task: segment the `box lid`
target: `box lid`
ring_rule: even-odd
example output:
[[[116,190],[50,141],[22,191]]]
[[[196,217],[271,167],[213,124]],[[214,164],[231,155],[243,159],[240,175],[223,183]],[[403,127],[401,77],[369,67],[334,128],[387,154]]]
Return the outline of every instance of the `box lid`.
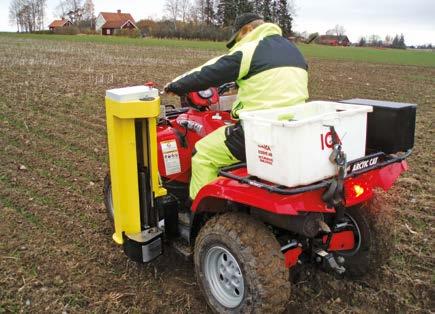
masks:
[[[354,98],[355,99],[343,100],[339,102],[344,103],[360,105],[367,105],[377,107],[381,107],[387,109],[389,108],[394,109],[403,109],[411,107],[416,107],[416,104],[407,103],[403,103],[386,101],[375,100]]]
[[[373,111],[371,106],[356,105],[352,104],[327,101],[310,101],[310,102],[293,105],[291,106],[251,111],[247,110],[240,111],[239,116],[242,121],[252,121],[258,124],[273,125],[290,128],[294,128],[313,123],[331,124],[341,119],[356,115],[365,114]],[[281,120],[278,116],[290,114],[294,115],[294,118]]]

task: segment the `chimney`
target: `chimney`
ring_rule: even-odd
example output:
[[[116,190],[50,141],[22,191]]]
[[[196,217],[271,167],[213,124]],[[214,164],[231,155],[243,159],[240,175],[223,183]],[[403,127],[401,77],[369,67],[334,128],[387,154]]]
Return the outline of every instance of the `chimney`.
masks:
[[[119,15],[121,12],[121,10],[118,9],[117,12]]]
[[[62,21],[66,20],[65,19],[65,17],[62,17]]]

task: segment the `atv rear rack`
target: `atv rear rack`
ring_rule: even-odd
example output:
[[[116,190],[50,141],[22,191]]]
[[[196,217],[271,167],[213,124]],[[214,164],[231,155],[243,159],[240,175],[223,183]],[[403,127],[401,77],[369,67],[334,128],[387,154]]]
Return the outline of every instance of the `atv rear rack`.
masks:
[[[322,180],[322,181],[309,185],[294,188],[290,188],[280,185],[276,185],[269,183],[262,182],[259,178],[250,175],[244,176],[239,176],[232,171],[246,167],[246,163],[238,163],[224,168],[219,171],[219,175],[225,177],[235,180],[239,182],[263,189],[273,193],[284,195],[293,195],[316,190],[328,187],[333,179]],[[374,165],[361,170],[348,173],[345,178],[349,178],[354,177],[366,172],[384,167],[393,163],[400,162],[406,159],[412,152],[412,148],[406,152],[401,154],[400,156],[394,155],[386,155],[385,153],[381,152],[374,153],[352,161],[348,163],[347,168],[352,170],[352,166],[362,161],[378,157],[380,161]]]

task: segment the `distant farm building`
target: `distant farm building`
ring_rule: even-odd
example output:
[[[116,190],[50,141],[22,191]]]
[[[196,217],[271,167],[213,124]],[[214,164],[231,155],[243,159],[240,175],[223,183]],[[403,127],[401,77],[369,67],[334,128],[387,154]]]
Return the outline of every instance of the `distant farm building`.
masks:
[[[71,26],[73,24],[70,21],[64,18],[60,19],[62,20],[54,20],[49,26],[49,30],[54,31],[54,30],[59,28]]]
[[[291,36],[287,38],[292,42],[297,43],[304,43],[306,42],[306,38],[302,36]]]
[[[317,43],[319,44],[335,46],[350,46],[350,42],[347,36],[343,35],[339,36],[335,35],[320,35],[316,40]]]
[[[115,13],[105,12],[101,12],[98,16],[96,22],[96,30],[101,32],[102,35],[113,35],[115,32],[115,30],[126,29],[138,29],[133,18],[130,13],[122,13],[120,9]]]

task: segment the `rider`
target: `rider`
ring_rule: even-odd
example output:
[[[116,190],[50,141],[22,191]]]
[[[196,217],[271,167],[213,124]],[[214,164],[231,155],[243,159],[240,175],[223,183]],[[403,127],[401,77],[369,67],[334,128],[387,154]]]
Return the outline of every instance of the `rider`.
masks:
[[[277,25],[265,22],[259,15],[252,13],[245,13],[236,18],[234,26],[234,33],[226,45],[229,50],[227,54],[213,59],[173,80],[165,86],[165,91],[181,96],[189,92],[203,90],[221,85],[225,83],[235,81],[239,88],[236,102],[233,104],[231,114],[234,119],[238,119],[239,112],[247,110],[260,110],[288,106],[303,102],[308,98],[308,67],[302,55],[296,46],[282,36],[282,31]],[[194,199],[202,187],[217,177],[220,168],[245,160],[244,136],[242,127],[239,122],[234,125],[221,127],[197,142],[195,146],[196,152],[192,158],[192,174],[190,186],[190,198]]]

